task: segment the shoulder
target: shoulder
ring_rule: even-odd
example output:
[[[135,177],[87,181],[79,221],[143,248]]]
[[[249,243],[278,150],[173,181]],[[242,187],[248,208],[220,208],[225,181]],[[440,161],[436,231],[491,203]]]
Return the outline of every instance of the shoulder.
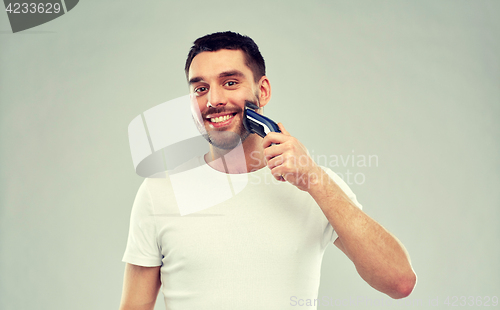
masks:
[[[135,212],[141,213],[145,212],[149,214],[156,213],[165,208],[165,206],[176,207],[174,191],[173,191],[170,179],[165,171],[151,177],[145,178],[138,190],[134,202],[134,206]]]

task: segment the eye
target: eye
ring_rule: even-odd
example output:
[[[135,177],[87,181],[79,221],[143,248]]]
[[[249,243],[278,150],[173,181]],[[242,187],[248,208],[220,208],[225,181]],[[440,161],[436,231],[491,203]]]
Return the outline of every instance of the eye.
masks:
[[[223,85],[230,87],[236,86],[237,84],[237,82],[235,81],[229,81],[227,82]]]
[[[199,94],[204,92],[208,90],[207,89],[206,87],[197,87],[199,88],[195,88],[194,91],[195,93]]]

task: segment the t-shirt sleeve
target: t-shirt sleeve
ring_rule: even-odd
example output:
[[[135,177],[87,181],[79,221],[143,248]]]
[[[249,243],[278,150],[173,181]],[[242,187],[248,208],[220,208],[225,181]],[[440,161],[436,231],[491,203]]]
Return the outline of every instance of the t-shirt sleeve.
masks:
[[[132,208],[128,239],[126,249],[122,261],[132,264],[147,267],[162,266],[162,258],[161,249],[159,245],[156,225],[155,220],[154,207],[148,187],[149,179],[146,179],[140,187],[137,194]]]
[[[328,168],[322,167],[324,171],[328,173],[328,174],[333,180],[342,190],[349,198],[358,208],[362,209],[362,205],[357,201],[356,196],[350,188],[341,177],[340,177],[330,169]],[[338,236],[334,229],[331,241],[334,242],[338,237]]]

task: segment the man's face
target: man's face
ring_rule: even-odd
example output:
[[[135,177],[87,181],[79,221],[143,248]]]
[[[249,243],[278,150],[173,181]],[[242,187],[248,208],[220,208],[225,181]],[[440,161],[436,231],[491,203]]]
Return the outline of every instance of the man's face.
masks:
[[[254,81],[253,73],[245,63],[244,53],[240,50],[233,50],[224,49],[214,52],[203,52],[194,57],[189,70],[189,83],[190,91],[195,97],[202,117],[202,121],[208,134],[207,140],[217,148],[226,149],[231,149],[237,146],[240,141],[244,141],[250,134],[243,126],[243,112],[245,105],[245,101],[250,101],[255,104],[259,105],[258,86]]]

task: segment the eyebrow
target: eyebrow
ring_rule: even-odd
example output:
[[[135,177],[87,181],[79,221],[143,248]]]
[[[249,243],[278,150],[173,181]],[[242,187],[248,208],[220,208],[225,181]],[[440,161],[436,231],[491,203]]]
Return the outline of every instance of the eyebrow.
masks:
[[[233,76],[238,77],[245,77],[245,76],[241,71],[237,70],[230,70],[232,71],[227,71],[223,72],[218,75],[218,78],[229,77]],[[189,85],[193,85],[192,84],[205,80],[201,77],[194,77],[188,81]]]
[[[203,81],[203,78],[199,77],[195,77],[191,79],[190,79],[188,83],[190,85],[191,85],[198,82]]]
[[[220,73],[218,77],[220,78],[223,77],[228,77],[232,76],[241,77],[245,77],[245,76],[241,71],[235,70],[231,70],[233,71],[228,71]]]

